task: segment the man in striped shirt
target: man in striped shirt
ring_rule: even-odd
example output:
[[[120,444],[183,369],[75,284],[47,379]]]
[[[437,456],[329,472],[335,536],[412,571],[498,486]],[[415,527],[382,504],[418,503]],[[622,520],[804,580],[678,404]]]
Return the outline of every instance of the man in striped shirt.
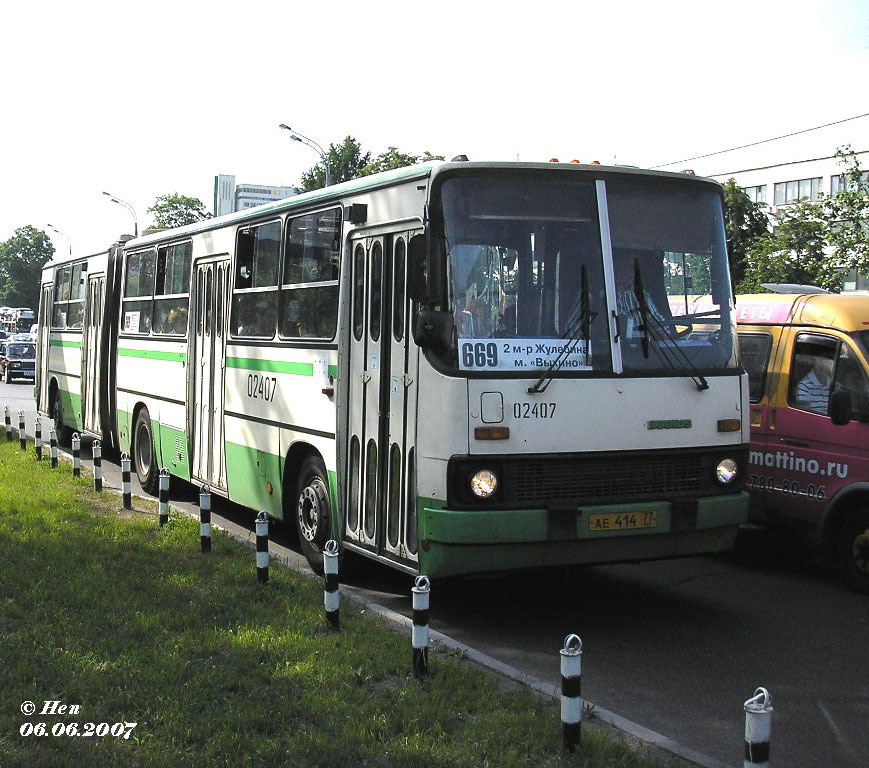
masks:
[[[795,396],[798,403],[806,409],[816,414],[827,415],[833,369],[833,359],[819,356],[815,358],[812,368],[808,374],[798,383]]]

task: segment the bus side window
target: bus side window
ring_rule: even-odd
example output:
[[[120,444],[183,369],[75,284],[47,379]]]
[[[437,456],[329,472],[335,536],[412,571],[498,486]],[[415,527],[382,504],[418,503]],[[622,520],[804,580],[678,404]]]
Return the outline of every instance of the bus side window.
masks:
[[[281,239],[281,221],[273,221],[238,232],[236,255],[236,267],[231,316],[231,328],[234,336],[264,338],[274,338],[277,316],[278,275]]]
[[[157,262],[153,328],[155,333],[169,335],[186,335],[189,303],[189,286],[192,243],[188,242],[159,248]]]
[[[770,334],[756,333],[746,333],[740,332],[738,336],[740,361],[749,377],[749,398],[751,403],[757,403],[762,399],[765,388],[767,369],[772,343]]]

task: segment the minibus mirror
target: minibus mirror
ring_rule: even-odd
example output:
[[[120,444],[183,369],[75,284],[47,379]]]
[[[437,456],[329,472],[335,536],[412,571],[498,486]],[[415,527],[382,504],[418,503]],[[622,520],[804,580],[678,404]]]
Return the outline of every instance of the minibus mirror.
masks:
[[[851,414],[851,401],[850,394],[844,390],[837,390],[832,393],[829,402],[829,414],[833,425],[844,425],[850,422]]]
[[[413,330],[414,341],[420,348],[430,349],[437,354],[441,354],[449,348],[452,337],[453,326],[451,313],[445,311],[421,309],[417,312]]]
[[[407,289],[409,297],[414,301],[420,303],[427,303],[428,297],[426,274],[426,237],[422,234],[417,234],[410,238],[408,246]]]

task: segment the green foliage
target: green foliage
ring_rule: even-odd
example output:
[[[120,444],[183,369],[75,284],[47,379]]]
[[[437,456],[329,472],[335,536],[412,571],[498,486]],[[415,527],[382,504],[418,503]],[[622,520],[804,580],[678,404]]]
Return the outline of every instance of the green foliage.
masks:
[[[360,143],[348,135],[339,146],[331,143],[326,153],[331,173],[331,183],[335,184],[359,177],[363,168],[370,162],[371,158],[370,152],[362,153]],[[300,193],[319,189],[325,186],[325,166],[321,161],[304,174],[298,187]]]
[[[732,177],[723,186],[724,197],[725,227],[729,260],[731,271],[731,278],[735,285],[745,278],[747,252],[752,242],[768,234],[769,230],[769,221],[765,204],[752,202],[746,193],[736,183]]]
[[[348,135],[340,145],[331,144],[326,154],[329,162],[332,184],[366,176],[376,173],[430,161],[445,159],[440,155],[434,155],[427,151],[420,155],[415,155],[402,152],[395,147],[389,147],[387,151],[382,153],[372,160],[370,151],[363,154],[360,143]],[[303,174],[298,189],[300,193],[319,189],[325,186],[325,168],[322,161]]]
[[[152,229],[168,229],[182,226],[211,218],[211,214],[206,211],[203,203],[197,198],[181,195],[176,192],[158,197],[153,205],[146,210],[154,215],[154,221],[151,226]]]
[[[42,266],[51,259],[56,250],[44,231],[28,226],[17,228],[11,238],[0,244],[0,304],[15,307],[28,307],[34,309],[38,306]]]
[[[389,147],[387,151],[379,155],[370,163],[364,167],[359,175],[365,176],[380,172],[418,164],[435,160],[442,160],[445,158],[441,155],[433,155],[426,150],[422,155],[414,155],[401,152],[395,147]]]
[[[869,274],[869,179],[867,173],[861,169],[858,158],[848,146],[837,150],[837,156],[844,167],[843,174],[843,183],[838,194],[824,199],[823,205],[827,222],[827,240],[832,249],[832,257],[835,263],[846,270],[854,269],[863,274]]]

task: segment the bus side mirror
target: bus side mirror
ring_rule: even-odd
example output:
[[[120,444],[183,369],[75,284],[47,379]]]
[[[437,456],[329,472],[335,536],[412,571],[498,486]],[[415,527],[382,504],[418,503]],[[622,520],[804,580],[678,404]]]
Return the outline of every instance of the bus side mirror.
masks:
[[[425,349],[430,349],[436,354],[441,354],[448,350],[452,339],[453,331],[453,319],[451,313],[443,311],[420,309],[416,315],[413,330],[413,338],[418,347]]]
[[[851,414],[851,401],[850,394],[844,390],[837,390],[832,393],[829,402],[829,413],[833,425],[844,425],[850,422]]]
[[[426,235],[418,234],[411,237],[408,245],[407,290],[409,296],[413,301],[423,304],[428,302],[427,278],[426,273]]]

